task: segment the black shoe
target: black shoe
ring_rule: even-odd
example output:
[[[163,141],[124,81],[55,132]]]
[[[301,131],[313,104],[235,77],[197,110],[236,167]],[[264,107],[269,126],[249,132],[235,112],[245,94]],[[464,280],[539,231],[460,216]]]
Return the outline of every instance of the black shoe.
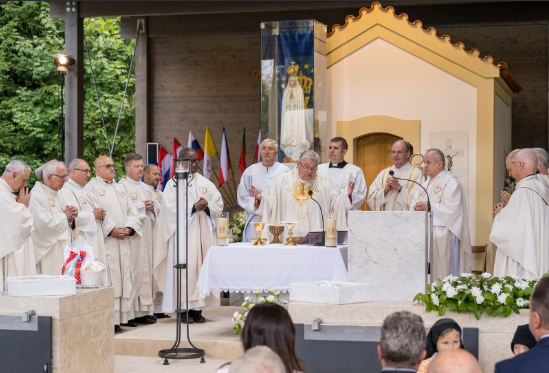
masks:
[[[154,317],[155,316],[159,319],[170,318],[172,317],[164,313],[154,313]]]
[[[195,323],[205,323],[206,319],[202,316],[202,310],[199,311],[191,310],[189,312],[189,317],[193,319]]]
[[[154,324],[156,321],[150,319],[146,317],[139,317],[134,319],[135,323],[144,324],[151,325],[149,324]]]
[[[145,315],[147,316],[143,316],[146,318],[152,320],[156,323],[157,319],[157,317],[153,315]]]
[[[181,322],[186,324],[187,322],[186,313],[181,313]],[[190,313],[193,311],[189,311],[189,315],[188,324],[193,324],[194,322],[194,320]]]
[[[132,327],[136,327],[138,326],[137,322],[134,321],[136,320],[129,320],[128,322],[124,324],[120,324],[121,326]]]
[[[115,329],[114,327],[115,333],[117,333],[122,332],[122,328],[118,325],[115,325]]]

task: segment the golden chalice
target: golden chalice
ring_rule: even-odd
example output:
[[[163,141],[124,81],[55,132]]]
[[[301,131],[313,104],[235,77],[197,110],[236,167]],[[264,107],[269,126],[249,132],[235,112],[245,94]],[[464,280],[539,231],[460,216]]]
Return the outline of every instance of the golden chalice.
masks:
[[[287,245],[294,246],[298,244],[292,241],[292,231],[297,223],[293,222],[287,222],[285,223],[287,230],[288,228],[288,234],[287,243],[284,244]]]
[[[270,244],[282,244],[282,243],[279,238],[279,236],[283,233],[284,229],[284,226],[280,225],[272,225],[268,227],[270,232],[274,237]]]
[[[257,238],[252,239],[253,245],[257,245],[261,246],[266,244],[264,243],[268,240],[265,238],[261,238],[261,233],[264,228],[265,224],[266,223],[253,223],[258,236]]]

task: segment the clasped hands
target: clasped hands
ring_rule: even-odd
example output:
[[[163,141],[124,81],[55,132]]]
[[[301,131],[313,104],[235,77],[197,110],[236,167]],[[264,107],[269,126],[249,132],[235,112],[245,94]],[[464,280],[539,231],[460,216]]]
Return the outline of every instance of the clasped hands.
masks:
[[[129,237],[132,231],[132,229],[130,228],[123,227],[121,228],[114,228],[111,233],[110,236],[112,238],[120,240],[124,240],[127,237]]]
[[[73,220],[78,216],[78,212],[77,208],[73,206],[67,205],[64,210],[64,214],[66,215],[68,221]]]
[[[402,188],[397,179],[393,177],[389,177],[387,180],[387,184],[385,188],[384,189],[384,194],[386,195],[392,190],[396,190],[398,193]]]
[[[93,211],[93,213],[95,217],[95,219],[99,220],[103,220],[104,219],[106,215],[106,211],[102,208],[95,208]]]
[[[503,191],[502,190],[501,195],[502,202],[499,203],[494,206],[493,211],[494,216],[498,215],[501,211],[508,203],[511,197],[511,194],[505,191]]]
[[[147,211],[153,211],[154,209],[155,204],[154,201],[150,200],[144,200],[143,202]]]
[[[197,202],[196,202],[194,206],[196,211],[205,211],[208,207],[208,201],[202,197],[201,196]]]

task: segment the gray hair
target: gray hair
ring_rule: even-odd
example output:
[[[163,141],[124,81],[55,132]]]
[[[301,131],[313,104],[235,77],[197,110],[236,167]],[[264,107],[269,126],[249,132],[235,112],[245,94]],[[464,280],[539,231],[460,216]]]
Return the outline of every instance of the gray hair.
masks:
[[[380,343],[386,365],[397,368],[412,368],[420,361],[420,356],[426,345],[426,335],[423,321],[421,317],[406,311],[392,313],[392,314],[386,317],[381,328],[381,336]]]
[[[70,173],[73,169],[74,169],[78,167],[81,160],[79,159],[73,159],[69,164],[67,168],[68,170],[69,175]]]
[[[186,147],[182,149],[177,156],[179,158],[183,158],[188,159],[192,156],[191,155],[196,153],[196,151],[192,148],[190,147]]]
[[[16,171],[18,175],[20,175],[25,171],[23,170],[27,170],[30,172],[32,171],[30,167],[24,162],[19,160],[13,160],[7,165],[3,173],[3,175],[8,175]]]
[[[537,155],[538,159],[538,164],[543,168],[549,168],[549,156],[547,152],[542,148],[532,148],[531,150]]]
[[[55,174],[58,165],[63,165],[65,164],[54,159],[49,161],[35,171],[35,175],[39,178],[45,179],[50,175]]]
[[[300,155],[299,162],[302,162],[305,158],[309,158],[311,160],[315,162],[320,163],[320,158],[318,154],[314,151],[310,150],[306,150],[308,151],[305,151]]]
[[[511,161],[512,161],[521,149],[515,149],[511,151],[508,156],[510,156]]]
[[[278,150],[278,144],[275,140],[271,139],[266,139],[261,142],[260,149],[262,148],[264,143],[267,142],[271,142],[272,146],[277,150]]]
[[[248,350],[241,356],[233,361],[230,365],[229,373],[286,373],[285,367],[280,357],[267,346],[257,346]]]
[[[443,163],[443,167],[447,166],[446,165],[444,153],[439,149],[433,148],[426,150],[426,154],[428,152],[434,152],[435,154],[435,161],[437,162],[442,161]]]

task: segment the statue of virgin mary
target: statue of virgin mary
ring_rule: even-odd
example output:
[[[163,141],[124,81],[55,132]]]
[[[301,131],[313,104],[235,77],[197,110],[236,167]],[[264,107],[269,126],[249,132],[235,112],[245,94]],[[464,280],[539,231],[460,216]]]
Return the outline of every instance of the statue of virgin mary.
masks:
[[[306,125],[304,101],[304,94],[297,77],[297,73],[299,70],[299,65],[292,65],[287,70],[290,75],[288,82],[283,94],[281,116],[281,135],[280,146],[286,155],[297,162],[302,152],[309,149],[310,144],[306,137]]]

